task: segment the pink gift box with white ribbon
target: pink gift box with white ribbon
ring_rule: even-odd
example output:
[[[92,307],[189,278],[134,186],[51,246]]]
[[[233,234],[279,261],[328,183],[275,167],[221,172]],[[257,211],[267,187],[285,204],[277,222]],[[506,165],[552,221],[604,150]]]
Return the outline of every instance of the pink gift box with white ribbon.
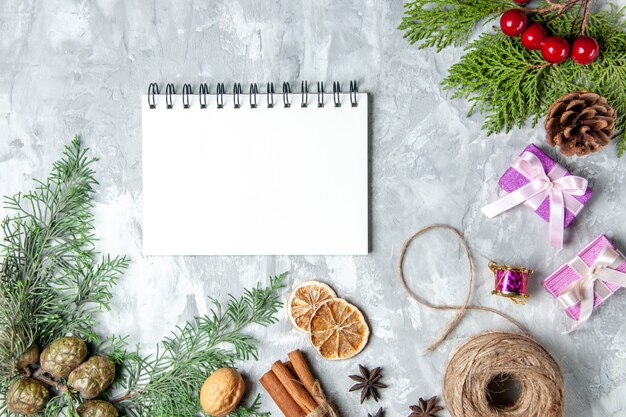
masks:
[[[576,328],[590,317],[594,309],[606,300],[621,287],[626,286],[626,258],[609,240],[605,235],[600,235],[584,248],[575,256],[549,276],[543,282],[543,286],[552,296],[556,298],[560,306],[569,317],[578,322],[573,328]]]
[[[492,218],[518,205],[524,205],[535,211],[539,216],[550,224],[550,244],[556,248],[562,248],[564,229],[570,225],[592,195],[592,191],[589,187],[586,179],[572,175],[562,166],[547,155],[536,146],[532,144],[524,149],[520,156],[515,159],[512,165],[500,178],[498,185],[509,194],[482,208],[484,214]]]

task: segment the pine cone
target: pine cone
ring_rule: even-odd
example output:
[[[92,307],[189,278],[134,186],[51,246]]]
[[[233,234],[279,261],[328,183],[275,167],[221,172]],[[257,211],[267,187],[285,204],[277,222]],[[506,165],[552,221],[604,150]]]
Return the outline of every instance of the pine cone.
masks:
[[[566,156],[583,156],[598,151],[609,143],[615,129],[615,112],[604,97],[592,92],[572,92],[559,98],[550,106],[545,123],[547,143],[552,146],[558,146],[562,154]]]
[[[118,417],[119,414],[116,408],[110,403],[106,401],[100,400],[87,400],[77,408],[77,412],[80,417]]]
[[[83,398],[88,399],[94,398],[101,394],[112,382],[115,376],[115,363],[109,357],[103,356],[93,356],[70,373],[68,380],[69,384],[80,393]]]
[[[87,347],[85,341],[78,337],[71,336],[58,339],[45,348],[40,357],[40,364],[42,369],[54,377],[59,378],[67,378],[72,371],[81,364],[87,355]]]
[[[11,384],[6,395],[6,405],[8,410],[13,413],[28,416],[39,412],[43,410],[49,398],[49,393],[47,388],[40,382],[31,378],[22,378]]]

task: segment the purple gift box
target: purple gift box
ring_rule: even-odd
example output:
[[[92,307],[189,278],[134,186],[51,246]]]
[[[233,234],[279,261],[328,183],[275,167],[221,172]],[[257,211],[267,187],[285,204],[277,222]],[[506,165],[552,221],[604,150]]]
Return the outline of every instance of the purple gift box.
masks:
[[[528,179],[514,168],[510,167],[502,176],[499,181],[499,186],[508,193],[515,191],[530,182]],[[544,172],[548,173],[559,164],[547,155],[534,144],[529,144],[522,153],[529,152],[535,155],[539,160],[544,168]],[[549,222],[550,216],[550,202],[548,196],[543,202],[535,211],[544,221]],[[588,202],[592,195],[592,191],[588,186],[586,192],[580,196],[571,196],[584,205]],[[576,215],[570,211],[566,209],[565,216],[564,227],[567,228],[572,222]],[[571,175],[568,171],[565,176]]]
[[[581,278],[567,262],[544,280],[542,285],[553,297],[558,298],[563,292],[567,286]],[[591,266],[605,248],[608,247],[615,250],[615,247],[605,235],[600,235],[577,254],[587,266]],[[602,281],[607,290],[604,294],[594,293],[594,309],[620,288],[618,285]],[[581,305],[582,304],[579,303],[564,310],[567,315],[574,320],[579,320]],[[626,273],[626,262],[624,262],[616,268],[617,271]]]

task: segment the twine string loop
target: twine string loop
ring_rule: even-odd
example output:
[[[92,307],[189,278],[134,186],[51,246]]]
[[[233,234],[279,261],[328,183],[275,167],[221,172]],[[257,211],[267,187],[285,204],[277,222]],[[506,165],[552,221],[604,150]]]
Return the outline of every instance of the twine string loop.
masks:
[[[416,302],[434,310],[454,310],[458,312],[436,339],[427,347],[426,352],[429,353],[436,349],[451,333],[458,325],[467,310],[475,310],[493,313],[505,319],[514,325],[523,332],[528,333],[523,325],[508,315],[498,310],[488,307],[473,305],[470,304],[474,278],[474,269],[471,252],[467,243],[464,237],[458,230],[451,226],[446,224],[434,224],[421,228],[405,241],[401,247],[397,270],[400,281],[408,297]],[[404,273],[404,269],[403,265],[406,254],[412,242],[422,235],[434,229],[439,229],[451,232],[459,241],[467,259],[468,287],[466,295],[462,305],[438,305],[432,303],[415,293],[408,285]]]

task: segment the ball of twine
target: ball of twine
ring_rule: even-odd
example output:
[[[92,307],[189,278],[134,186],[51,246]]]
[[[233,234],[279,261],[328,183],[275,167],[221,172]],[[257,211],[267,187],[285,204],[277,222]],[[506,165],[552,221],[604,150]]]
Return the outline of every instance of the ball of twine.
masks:
[[[559,366],[546,350],[535,340],[527,336],[506,332],[489,332],[472,337],[455,351],[449,360],[444,376],[443,393],[448,410],[453,417],[562,417],[564,412],[564,381]],[[504,377],[517,381],[519,388],[519,396],[512,404],[501,406],[494,404],[488,387],[495,379]]]

